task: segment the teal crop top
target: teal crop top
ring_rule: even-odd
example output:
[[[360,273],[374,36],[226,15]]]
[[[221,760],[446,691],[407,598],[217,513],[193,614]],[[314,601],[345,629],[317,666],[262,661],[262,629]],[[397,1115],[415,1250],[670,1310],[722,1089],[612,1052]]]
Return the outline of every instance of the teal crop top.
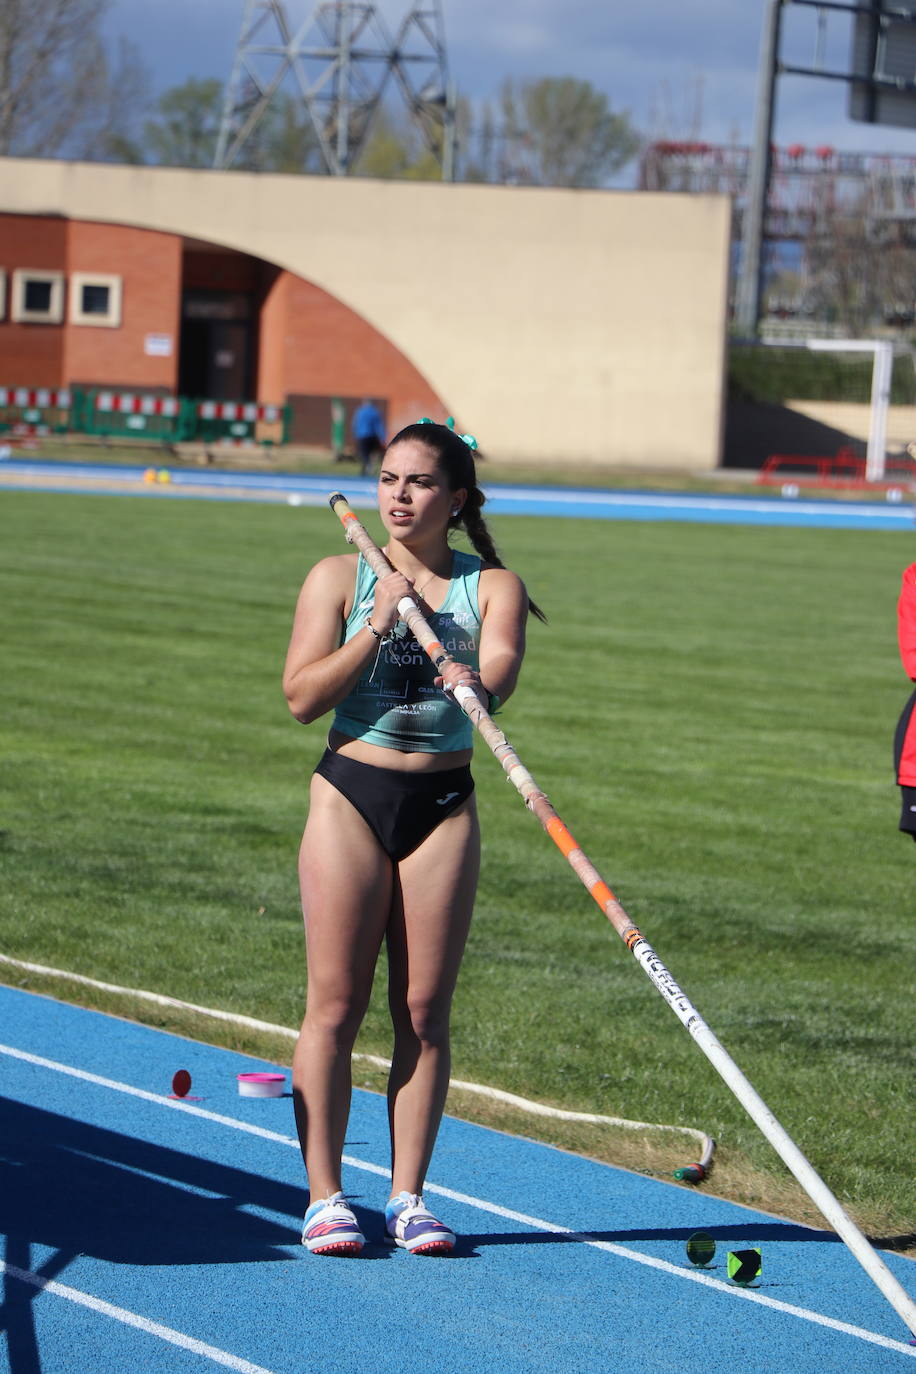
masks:
[[[399,621],[365,668],[353,691],[337,706],[333,728],[348,736],[392,749],[435,753],[453,752],[472,748],[473,726],[458,705],[432,684],[438,671],[404,622]],[[478,594],[481,559],[453,549],[452,577],[444,604],[427,618],[441,643],[454,658],[478,669],[478,645],[481,620]],[[373,608],[376,576],[360,553],[353,605],[346,623],[343,643],[355,636]]]

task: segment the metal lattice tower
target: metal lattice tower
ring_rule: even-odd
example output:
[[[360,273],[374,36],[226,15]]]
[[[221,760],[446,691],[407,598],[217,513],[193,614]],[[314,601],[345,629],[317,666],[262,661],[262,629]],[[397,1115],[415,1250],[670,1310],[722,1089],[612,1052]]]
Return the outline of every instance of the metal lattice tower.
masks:
[[[811,148],[791,144],[788,148],[771,147],[772,168],[766,206],[766,237],[770,240],[806,241],[815,238],[828,240],[847,222],[859,224],[866,239],[877,244],[892,236],[911,246],[916,245],[916,157],[894,154],[844,153],[827,146]],[[748,192],[751,150],[745,147],[669,141],[650,144],[644,151],[640,167],[639,189],[728,194],[732,197],[736,239],[742,239]]]
[[[764,212],[761,260],[768,271],[790,261],[800,283],[790,299],[776,299],[769,291],[759,307],[772,331],[773,312],[783,319],[801,314],[817,319],[839,270],[863,280],[870,275],[881,288],[884,323],[913,326],[916,270],[916,156],[837,152],[833,147],[792,145],[786,148],[770,147],[771,166]],[[747,231],[752,152],[748,147],[719,146],[693,141],[667,141],[648,145],[642,156],[639,185],[641,190],[729,194],[732,204],[734,241],[743,248]],[[795,244],[795,250],[788,258],[777,245]]]
[[[414,4],[404,16],[395,41],[392,71],[403,97],[431,152],[441,161],[443,180],[452,181],[454,176],[456,94],[448,73],[443,16],[441,2]]]
[[[334,176],[350,172],[365,144],[390,77],[394,79],[429,148],[441,162],[444,181],[453,178],[455,97],[448,76],[441,2],[411,5],[393,40],[376,5],[355,0],[319,0],[297,30],[289,22],[285,0],[246,0],[231,78],[227,86],[214,166],[219,169],[231,168],[279,92],[292,86],[308,112],[327,171]]]

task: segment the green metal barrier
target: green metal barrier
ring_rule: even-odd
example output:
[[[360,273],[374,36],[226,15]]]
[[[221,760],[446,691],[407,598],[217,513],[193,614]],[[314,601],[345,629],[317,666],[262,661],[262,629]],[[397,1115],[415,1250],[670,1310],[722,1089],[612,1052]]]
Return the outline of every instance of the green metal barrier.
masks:
[[[201,400],[195,403],[195,431],[192,437],[205,443],[238,443],[251,442],[269,446],[288,442],[291,419],[291,408],[257,403]]]
[[[41,435],[65,433],[74,428],[74,406],[79,394],[64,388],[44,388],[0,387],[0,432],[18,435]]]
[[[88,389],[0,387],[0,433],[15,435],[40,435],[78,433],[101,437],[173,443],[196,441],[208,443],[255,443],[267,446],[288,443],[291,425],[292,407],[246,402],[226,402],[163,396],[101,388]]]
[[[345,454],[347,445],[346,424],[346,404],[341,398],[332,398],[330,402],[331,428],[331,445],[336,461],[341,460]]]
[[[123,437],[133,439],[147,439],[160,442],[183,442],[193,437],[194,415],[192,403],[180,398],[94,389],[86,393],[81,409],[79,429],[86,434],[110,437]]]

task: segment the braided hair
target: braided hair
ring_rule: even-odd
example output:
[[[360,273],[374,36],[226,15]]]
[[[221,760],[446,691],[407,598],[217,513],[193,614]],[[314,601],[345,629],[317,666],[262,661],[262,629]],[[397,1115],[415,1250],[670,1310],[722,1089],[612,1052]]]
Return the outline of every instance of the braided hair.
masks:
[[[461,510],[447,521],[449,530],[463,527],[475,551],[485,563],[501,568],[506,567],[500,557],[482,512],[486,497],[478,485],[473,451],[466,439],[447,426],[427,421],[406,426],[391,439],[388,449],[402,441],[415,440],[423,444],[435,457],[445,475],[451,491],[466,489],[467,497]],[[538,605],[529,597],[529,611],[546,624],[547,617]]]

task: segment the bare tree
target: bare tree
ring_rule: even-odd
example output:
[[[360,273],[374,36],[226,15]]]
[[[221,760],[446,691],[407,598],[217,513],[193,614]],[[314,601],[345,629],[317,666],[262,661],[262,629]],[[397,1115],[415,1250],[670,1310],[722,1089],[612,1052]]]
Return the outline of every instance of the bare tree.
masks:
[[[441,181],[443,173],[442,128],[436,129],[432,136],[435,152],[429,145],[418,124],[405,110],[394,104],[382,102],[376,114],[366,142],[360,154],[354,170],[360,176],[402,180]]]
[[[889,223],[883,226],[870,221],[863,206],[859,212],[833,218],[828,231],[813,234],[805,246],[806,302],[809,312],[816,318],[839,324],[851,335],[858,335],[886,323],[910,323],[916,298],[916,251],[904,231],[906,226]]]
[[[152,120],[147,121],[144,132],[144,143],[154,162],[165,165],[198,168],[212,168],[218,135],[222,102],[222,86],[218,80],[190,78],[180,86],[171,87],[159,97]]]
[[[613,113],[604,94],[585,81],[570,77],[545,78],[516,87],[510,80],[503,84],[501,99],[505,161],[504,174],[500,179],[530,184],[570,187],[599,186],[634,158],[641,142],[626,113]]]
[[[122,42],[114,64],[109,58],[101,33],[101,23],[111,0],[0,0],[0,155],[113,158],[127,155],[133,148],[130,128],[146,97],[147,83],[146,72],[133,45]]]
[[[165,90],[159,97],[144,127],[143,150],[147,160],[157,164],[205,169],[213,166],[223,105],[223,89],[219,80],[190,78],[182,84]],[[244,145],[234,165],[237,170],[294,174],[320,174],[325,168],[311,120],[301,104],[289,92],[279,92]]]

